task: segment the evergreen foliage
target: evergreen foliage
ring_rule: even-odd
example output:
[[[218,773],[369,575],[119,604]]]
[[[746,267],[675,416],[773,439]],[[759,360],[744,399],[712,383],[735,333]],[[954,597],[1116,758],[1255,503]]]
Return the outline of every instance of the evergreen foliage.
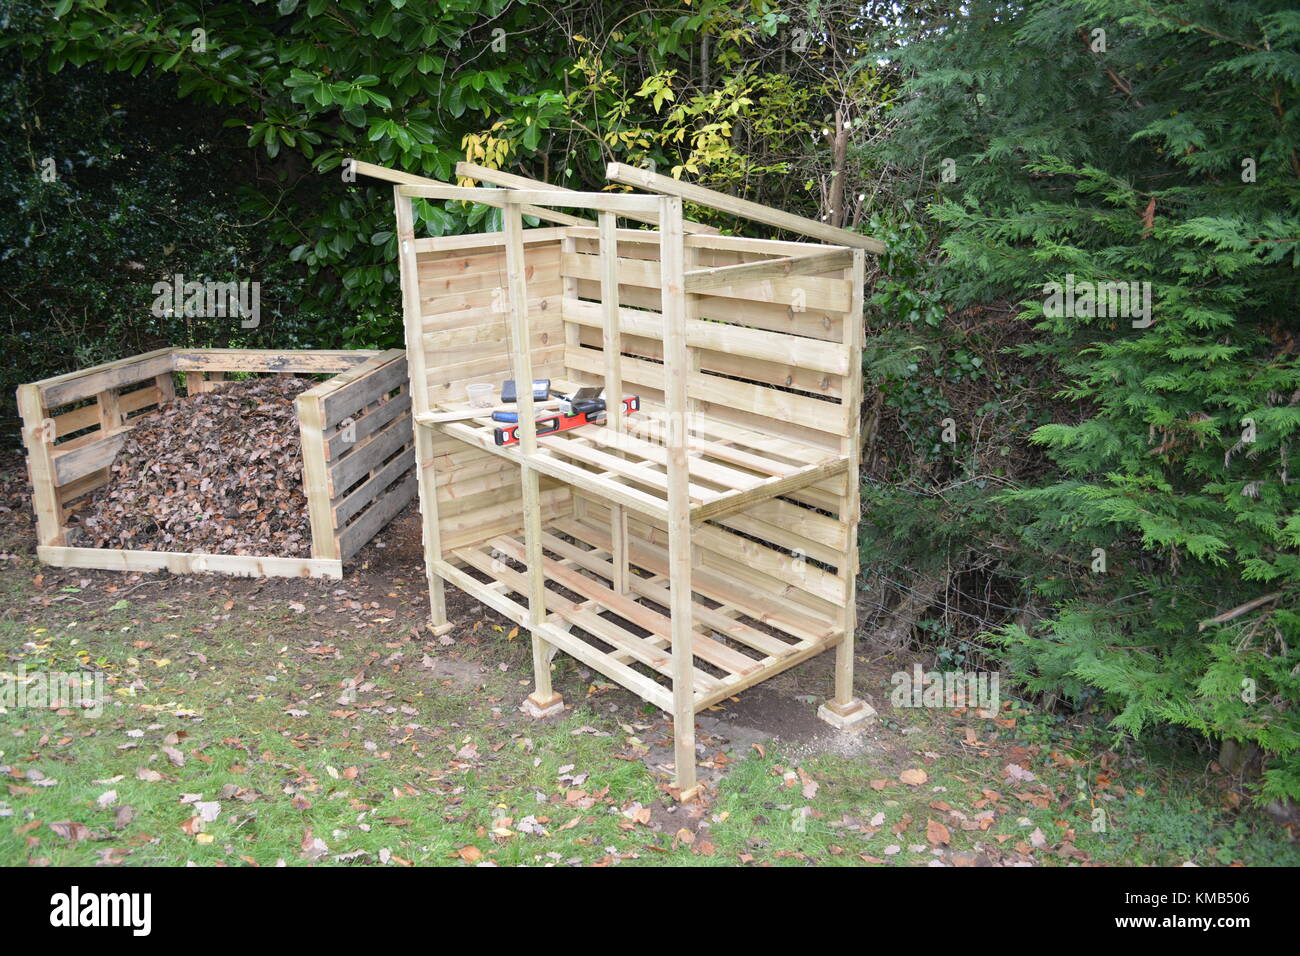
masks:
[[[956,306],[1009,295],[1038,334],[1018,352],[1058,368],[1062,414],[1032,434],[1056,466],[1053,473],[992,498],[1024,518],[1019,536],[1024,555],[1039,558],[1025,602],[1050,601],[1054,609],[1037,622],[1006,625],[999,635],[1013,668],[1038,688],[1079,696],[1100,691],[1116,711],[1115,728],[1134,734],[1169,723],[1254,745],[1269,754],[1261,797],[1300,796],[1300,555],[1300,368],[1296,313],[1300,290],[1300,14],[1282,0],[1149,2],[1041,0],[967,3],[896,54],[912,75],[900,110],[902,131],[891,145],[898,162],[955,163],[955,181],[941,182],[931,212],[944,231],[944,286]],[[1151,317],[1078,298],[1073,309],[1052,309],[1050,283],[1150,283]],[[1080,577],[1059,560],[1063,555],[1098,572]]]

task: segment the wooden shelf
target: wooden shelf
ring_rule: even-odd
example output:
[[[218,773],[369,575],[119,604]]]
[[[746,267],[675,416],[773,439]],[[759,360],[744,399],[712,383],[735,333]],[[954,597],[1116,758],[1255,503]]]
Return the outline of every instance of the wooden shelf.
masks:
[[[663,522],[668,519],[667,411],[661,406],[643,402],[641,410],[626,417],[624,434],[599,424],[539,437],[537,455],[525,456],[518,445],[497,446],[492,435],[496,426],[489,417],[432,426],[464,442],[566,482],[610,502]],[[688,441],[690,520],[696,523],[737,513],[761,501],[806,489],[845,474],[850,460],[843,455],[778,436],[766,435],[703,415],[695,415]],[[451,411],[469,407],[463,403],[444,403],[440,410]],[[842,476],[831,493],[842,494]]]
[[[667,549],[635,539],[629,543],[628,593],[614,591],[609,531],[571,516],[547,522],[542,531],[547,639],[653,704],[668,709],[671,705],[672,650]],[[719,572],[699,568],[692,574],[692,701],[697,712],[835,645],[843,634],[839,623],[790,603],[778,594],[763,594]],[[439,571],[525,627],[529,581],[524,569],[526,546],[521,533],[496,536],[475,546],[453,550],[454,561],[439,561]]]

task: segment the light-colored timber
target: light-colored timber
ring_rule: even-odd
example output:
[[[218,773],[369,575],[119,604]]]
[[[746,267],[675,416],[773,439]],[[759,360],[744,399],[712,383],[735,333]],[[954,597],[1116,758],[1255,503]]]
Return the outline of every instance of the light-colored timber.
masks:
[[[451,583],[515,622],[532,635],[534,683],[523,710],[541,720],[563,706],[551,682],[551,658],[563,651],[667,713],[673,720],[675,792],[685,801],[697,793],[694,715],[818,654],[835,651],[834,689],[819,714],[840,729],[861,726],[873,711],[853,694],[865,253],[884,249],[877,240],[638,170],[612,166],[608,178],[649,192],[579,192],[462,162],[457,176],[495,187],[444,184],[360,164],[357,170],[394,182],[405,324],[432,623],[439,633],[448,628],[442,587]],[[532,394],[521,388],[519,443],[496,445],[490,408],[471,408],[465,388],[478,382],[499,389],[505,379],[549,379],[556,393],[594,384],[612,397],[639,396],[640,411],[569,431],[536,435]],[[479,202],[504,209],[503,233],[417,239],[412,202],[418,198]],[[794,242],[723,236],[682,216],[684,200],[812,238]],[[526,230],[522,217],[548,207],[591,209],[597,220]],[[619,219],[652,224],[654,229],[619,228]]]

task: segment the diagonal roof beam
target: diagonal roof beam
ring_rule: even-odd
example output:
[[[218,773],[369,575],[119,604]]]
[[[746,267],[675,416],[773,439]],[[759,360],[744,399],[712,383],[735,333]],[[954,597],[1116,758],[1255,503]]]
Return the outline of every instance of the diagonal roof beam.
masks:
[[[612,182],[648,189],[755,221],[808,236],[831,244],[863,249],[878,254],[885,252],[885,246],[880,240],[709,189],[663,176],[647,170],[612,162],[607,168],[607,178]]]
[[[525,190],[548,190],[560,192],[572,192],[573,190],[526,177],[465,162],[459,162],[456,167],[457,177],[474,179],[504,187]],[[685,232],[700,234],[715,234],[719,231],[714,227],[684,219],[683,226]],[[658,213],[643,213],[619,212],[622,217],[658,226]],[[590,225],[595,223],[584,223]]]
[[[353,168],[359,174],[401,185],[453,187],[437,180],[357,160],[353,160]],[[596,226],[594,221],[541,207],[530,205],[521,205],[520,209],[521,213],[546,221],[568,226]],[[490,198],[476,199],[484,204],[502,208],[506,204],[504,198],[499,201]]]

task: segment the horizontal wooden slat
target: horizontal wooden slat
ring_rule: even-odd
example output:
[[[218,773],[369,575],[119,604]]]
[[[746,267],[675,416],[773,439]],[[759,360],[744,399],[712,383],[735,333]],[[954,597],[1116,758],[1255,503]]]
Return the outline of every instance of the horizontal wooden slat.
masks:
[[[422,304],[450,294],[503,287],[505,280],[504,261],[494,258],[481,264],[485,271],[444,275],[432,274],[432,270],[419,272],[420,297]],[[525,257],[525,277],[529,282],[558,276],[559,252],[553,247],[543,247]]]
[[[406,450],[380,469],[356,489],[332,504],[333,525],[337,529],[341,528],[390,485],[413,467],[415,460],[415,451],[413,447]]]
[[[692,312],[695,319],[714,320],[731,325],[753,328],[833,342],[842,344],[844,314],[816,309],[795,310],[790,305],[716,297],[705,294],[695,297]],[[661,303],[661,292],[653,287],[620,286],[619,295],[622,306],[657,312]],[[578,279],[575,293],[580,299],[600,300],[600,285],[597,281]]]
[[[501,307],[503,300],[493,303],[490,297],[481,293],[477,296],[484,300],[483,304],[444,311],[423,313],[421,327],[424,334],[434,336],[472,330],[482,325],[501,321],[505,313]],[[559,281],[550,283],[556,294],[542,295],[535,285],[531,287],[527,306],[531,325],[537,330],[560,329],[560,298],[558,294]],[[426,341],[430,347],[437,347],[437,338]]]
[[[412,470],[406,477],[376,499],[364,513],[351,524],[338,531],[339,552],[341,560],[346,561],[364,546],[406,506],[415,497],[417,490],[417,478]],[[383,488],[384,482],[379,476],[371,481]],[[414,463],[414,453],[412,449],[408,466]]]
[[[379,467],[384,460],[405,445],[414,444],[414,435],[409,419],[397,419],[365,442],[356,444],[352,452],[331,463],[328,468],[328,492],[331,499],[336,499],[367,473]]]
[[[101,392],[143,381],[173,370],[173,349],[165,349],[80,371],[66,374],[34,383],[39,390],[42,404],[47,410],[92,397]]]
[[[715,322],[688,320],[686,330],[688,346],[839,375],[848,374],[853,359],[847,346],[822,340]],[[623,332],[663,341],[663,318],[658,313],[629,308],[619,308],[619,326]],[[560,304],[563,318],[591,328],[601,328],[602,305],[566,297]]]
[[[102,436],[89,443],[63,452],[56,447],[53,457],[55,485],[62,487],[103,468],[107,468],[112,462],[131,428],[127,426],[106,432],[94,434]]]
[[[377,353],[373,351],[339,350],[292,350],[222,349],[190,350],[178,349],[175,353],[175,367],[176,371],[279,372],[338,374],[373,358]]]
[[[427,256],[440,256],[446,254],[458,254],[467,250],[478,250],[504,247],[504,232],[418,238],[413,241],[413,249],[421,261]],[[565,228],[542,227],[523,230],[523,242],[527,245],[533,244],[558,243],[563,239],[567,232]]]
[[[494,206],[499,205],[503,200],[533,206],[592,209],[644,215],[655,214],[658,208],[658,197],[632,193],[588,192],[568,191],[561,193],[551,189],[494,189],[445,185],[420,185],[399,185],[400,194],[408,197],[485,203]]]
[[[407,384],[408,376],[406,360],[404,356],[393,359],[350,382],[345,383],[329,392],[323,398],[324,427],[329,428],[335,426],[344,419],[352,416],[394,390]]]
[[[775,278],[733,287],[725,286],[709,289],[707,296],[758,302],[765,302],[802,308],[844,312],[849,308],[851,297],[851,284],[848,280],[813,277]],[[661,284],[659,263],[621,257],[618,261],[619,285],[637,285],[658,290]],[[599,256],[571,253],[561,256],[560,272],[562,276],[587,280],[599,280]]]
[[[390,398],[388,401],[379,403],[376,407],[357,417],[352,428],[336,430],[326,441],[326,457],[331,461],[337,459],[346,451],[367,438],[398,417],[409,417],[411,398],[407,391]]]
[[[845,269],[852,265],[853,255],[852,250],[832,250],[805,255],[692,270],[685,273],[685,292],[694,293],[725,287],[738,288],[757,281],[784,277],[816,275]]]
[[[124,550],[52,546],[38,546],[37,555],[42,562],[55,566],[122,571],[168,571],[181,575],[210,572],[252,577],[304,577],[342,579],[342,565],[340,561],[309,558]]]
[[[421,327],[426,331],[447,327],[437,316],[477,309],[489,309],[500,312],[504,304],[500,287],[460,291],[422,300]],[[540,303],[553,297],[558,298],[562,288],[559,276],[536,279],[528,285],[527,293],[530,308],[545,312],[552,307],[549,301],[544,304]],[[558,300],[555,305],[558,318]]]
[[[444,555],[455,549],[484,541],[495,535],[514,532],[521,528],[523,519],[521,494],[517,493],[504,500],[448,517],[439,512],[439,536]],[[554,520],[571,508],[571,491],[562,486],[541,492],[541,509],[543,521]]]
[[[688,395],[692,398],[732,407],[755,414],[789,422],[803,427],[841,436],[848,434],[849,417],[845,406],[724,378],[694,373],[687,380]],[[652,362],[625,357],[622,363],[624,381],[644,385],[662,391],[664,378],[663,366]],[[565,352],[565,366],[595,375],[603,375],[603,360],[601,351],[582,348],[567,348]]]
[[[810,241],[804,242],[709,234],[698,234],[685,236],[685,247],[689,250],[725,250],[766,257],[792,256],[812,252],[834,249],[834,245]],[[660,240],[658,231],[620,228],[615,232],[621,255],[625,244],[653,246],[656,259]],[[599,239],[597,227],[576,227],[564,230],[566,236],[580,240],[595,240]]]

